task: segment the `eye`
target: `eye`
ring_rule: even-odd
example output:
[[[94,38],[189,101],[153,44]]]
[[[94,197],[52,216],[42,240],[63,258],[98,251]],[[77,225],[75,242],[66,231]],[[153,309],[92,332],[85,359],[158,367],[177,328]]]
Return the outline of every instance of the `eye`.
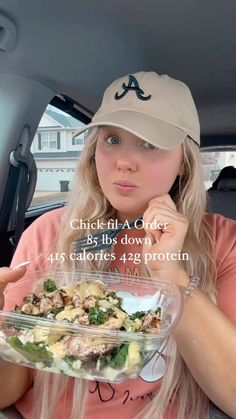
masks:
[[[118,137],[111,135],[112,136],[108,136],[105,138],[105,142],[111,145],[115,145],[120,143],[120,139]]]
[[[142,148],[143,147],[147,149],[154,150],[158,149],[158,147],[157,147],[152,144],[148,142],[144,142],[143,140],[142,144]]]

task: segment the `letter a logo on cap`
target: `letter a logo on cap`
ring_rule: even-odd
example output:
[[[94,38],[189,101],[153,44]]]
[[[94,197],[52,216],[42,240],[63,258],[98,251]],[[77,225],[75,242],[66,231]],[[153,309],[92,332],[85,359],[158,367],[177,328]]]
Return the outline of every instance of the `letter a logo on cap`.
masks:
[[[144,93],[144,91],[140,88],[137,80],[134,76],[130,75],[129,76],[129,81],[127,86],[124,82],[122,85],[123,90],[124,89],[123,93],[122,93],[119,95],[117,91],[114,97],[117,101],[118,100],[122,98],[130,91],[135,91],[137,98],[141,100],[149,100],[151,97],[151,95],[147,96],[142,96]]]

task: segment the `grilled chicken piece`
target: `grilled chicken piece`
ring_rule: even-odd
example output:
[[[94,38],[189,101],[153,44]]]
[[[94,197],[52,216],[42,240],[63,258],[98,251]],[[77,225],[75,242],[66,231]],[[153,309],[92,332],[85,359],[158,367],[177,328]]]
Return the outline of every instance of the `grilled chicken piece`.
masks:
[[[89,325],[89,323],[88,314],[86,313],[76,318],[73,323],[78,324],[85,325]]]
[[[142,331],[146,331],[152,334],[158,333],[160,329],[160,321],[161,321],[158,314],[153,313],[149,313],[144,317],[143,322],[141,328]]]
[[[84,298],[83,303],[83,307],[85,310],[89,310],[91,308],[96,306],[96,301],[97,301],[95,297],[94,296],[91,296]]]
[[[26,314],[31,315],[35,315],[39,314],[39,309],[30,302],[28,302],[24,304],[20,307],[17,308],[21,310],[20,311]]]
[[[51,299],[47,297],[43,297],[40,302],[39,305],[39,312],[42,314],[50,312],[53,308],[54,308],[53,303]]]
[[[82,361],[96,360],[99,356],[106,353],[111,350],[114,346],[113,344],[107,344],[101,343],[101,340],[88,338],[86,339],[83,337],[70,337],[67,342],[66,345],[66,351],[68,355],[70,355],[74,356]]]
[[[39,300],[37,296],[33,293],[31,293],[29,294],[25,296],[24,295],[23,302],[23,303],[27,303],[29,302],[33,304],[34,302],[38,302]]]
[[[63,297],[62,293],[58,290],[56,290],[54,291],[48,295],[48,296],[52,301],[54,308],[59,308],[64,307]]]
[[[75,294],[74,296],[73,294],[72,300],[72,304],[76,307],[80,307],[82,303],[81,299],[79,295]]]
[[[65,307],[69,305],[73,304],[72,297],[67,295],[62,294],[64,295],[62,295],[63,301],[63,303]],[[77,307],[76,305],[75,307]]]

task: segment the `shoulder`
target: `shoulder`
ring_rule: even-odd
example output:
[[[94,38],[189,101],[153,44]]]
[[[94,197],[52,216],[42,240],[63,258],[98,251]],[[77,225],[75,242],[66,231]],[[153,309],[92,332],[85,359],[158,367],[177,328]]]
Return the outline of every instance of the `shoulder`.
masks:
[[[233,242],[235,242],[236,238],[236,221],[223,216],[224,215],[218,214],[210,214],[206,213],[205,212],[204,219],[207,223],[209,225],[210,229],[212,232],[212,237],[215,241],[219,241],[226,240],[226,238]]]
[[[214,245],[215,258],[218,269],[223,266],[227,263],[234,264],[236,256],[236,221],[225,217],[219,214],[205,214],[204,218],[210,228]]]
[[[38,255],[43,252],[47,254],[50,248],[52,251],[57,240],[59,232],[61,219],[65,211],[64,207],[46,213],[35,220],[23,233],[13,257],[11,265],[15,266],[23,261],[34,259]]]
[[[217,303],[219,307],[226,315],[229,318],[236,324],[236,307],[235,303],[236,285],[236,266],[235,262],[236,258],[236,221],[227,218],[219,214],[206,214],[206,220],[212,229],[215,251],[215,258],[217,275],[216,279],[217,295]]]
[[[60,222],[65,210],[63,207],[46,213],[38,218],[26,229],[22,235],[19,243],[12,259],[11,266],[16,266],[21,263],[26,261],[30,261],[29,270],[32,282],[34,277],[33,272],[38,270],[42,270],[48,267],[49,264],[48,257],[53,250],[54,246],[57,241],[60,226]],[[8,310],[11,305],[13,300],[15,304],[19,304],[25,292],[24,287],[21,287],[21,291],[16,287],[12,286],[9,284],[6,289],[5,298],[6,302],[4,308]]]
[[[54,232],[58,231],[62,217],[65,212],[65,207],[57,209],[48,212],[42,215],[35,220],[24,232],[22,236],[22,237],[30,235],[39,233],[43,233],[44,235],[50,232]]]
[[[33,225],[40,224],[45,222],[54,223],[59,223],[62,217],[65,212],[66,207],[62,207],[62,208],[55,209],[45,213],[37,218],[32,224]]]

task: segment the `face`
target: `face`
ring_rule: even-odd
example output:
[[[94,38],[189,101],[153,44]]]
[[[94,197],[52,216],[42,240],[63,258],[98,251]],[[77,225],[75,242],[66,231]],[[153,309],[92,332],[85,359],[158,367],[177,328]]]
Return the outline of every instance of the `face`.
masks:
[[[117,211],[119,220],[131,219],[142,215],[147,207],[149,201],[156,197],[169,192],[177,176],[180,172],[183,156],[182,146],[171,150],[166,150],[160,149],[124,130],[111,127],[102,127],[99,132],[95,155],[95,159],[98,177],[103,193],[111,204]]]

